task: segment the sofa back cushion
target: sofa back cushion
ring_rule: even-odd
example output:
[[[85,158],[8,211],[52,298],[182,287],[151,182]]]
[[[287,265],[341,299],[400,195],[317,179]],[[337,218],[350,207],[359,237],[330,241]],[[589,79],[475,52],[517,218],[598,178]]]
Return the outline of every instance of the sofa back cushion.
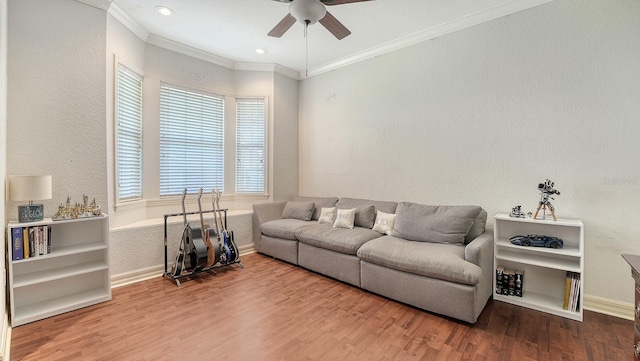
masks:
[[[474,223],[465,237],[464,245],[466,245],[485,232],[486,223],[487,219],[487,213],[483,208],[478,215],[474,220]]]
[[[355,222],[355,226],[367,228],[372,228],[374,224],[376,215],[376,209],[386,213],[395,213],[397,202],[377,201],[364,199],[346,198],[340,198],[336,205],[336,209],[348,209],[357,208]]]
[[[304,221],[310,221],[314,212],[315,206],[314,202],[295,202],[291,201],[286,203],[282,215],[282,219],[296,219]]]
[[[312,220],[318,220],[321,214],[321,209],[324,207],[329,208],[334,207],[338,201],[338,197],[315,197],[299,196],[295,196],[293,200],[296,201],[310,202],[314,202],[315,206],[315,209],[312,216]]]
[[[438,243],[460,244],[464,244],[465,238],[474,224],[475,220],[483,211],[481,207],[477,206],[435,206],[425,205],[408,202],[400,202],[396,210],[396,219],[394,227],[393,236],[409,240]]]

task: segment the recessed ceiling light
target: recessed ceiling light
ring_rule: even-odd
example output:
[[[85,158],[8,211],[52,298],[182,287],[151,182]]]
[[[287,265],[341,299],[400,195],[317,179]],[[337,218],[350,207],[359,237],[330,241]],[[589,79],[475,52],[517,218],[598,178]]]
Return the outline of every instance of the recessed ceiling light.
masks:
[[[173,15],[174,13],[175,12],[171,9],[167,7],[163,6],[156,6],[155,9],[161,14],[167,16]]]
[[[258,48],[254,51],[256,51],[256,53],[261,54],[265,54],[266,52],[266,50],[262,48]]]

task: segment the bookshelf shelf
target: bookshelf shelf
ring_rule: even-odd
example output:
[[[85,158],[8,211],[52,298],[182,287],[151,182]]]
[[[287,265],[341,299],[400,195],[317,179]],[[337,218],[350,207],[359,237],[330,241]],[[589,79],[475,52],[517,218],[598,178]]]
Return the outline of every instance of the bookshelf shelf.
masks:
[[[25,223],[10,222],[7,228],[9,239],[12,239],[13,229],[38,226],[50,226],[50,252],[46,254],[13,261],[12,253],[7,251],[7,259],[9,275],[10,319],[13,327],[84,307],[111,299],[109,258],[108,215],[103,215],[98,217],[86,218],[74,220],[54,221],[49,218],[39,222]]]
[[[498,294],[496,290],[496,275],[494,271],[494,299],[500,301],[534,309],[578,321],[582,321],[584,254],[584,233],[582,221],[576,220],[558,219],[558,221],[546,220],[537,220],[511,217],[507,214],[497,214],[495,218],[494,235],[494,267],[503,266],[508,269],[524,271],[523,293],[521,297]],[[563,248],[555,249],[540,247],[524,247],[511,244],[509,240],[512,236],[530,234],[546,235],[561,238],[564,242]],[[575,312],[563,309],[567,272],[574,272],[580,275],[579,285],[578,306]]]

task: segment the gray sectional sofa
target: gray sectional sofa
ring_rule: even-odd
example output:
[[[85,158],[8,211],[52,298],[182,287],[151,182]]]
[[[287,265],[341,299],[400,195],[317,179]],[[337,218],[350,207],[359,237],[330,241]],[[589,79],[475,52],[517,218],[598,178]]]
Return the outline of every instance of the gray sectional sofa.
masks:
[[[479,206],[432,206],[406,202],[391,202],[349,198],[325,197],[296,197],[293,201],[258,203],[253,205],[253,230],[255,247],[257,251],[404,303],[474,324],[492,293],[493,253],[493,235],[485,231],[487,213]],[[327,220],[333,207],[340,221]],[[392,230],[386,225],[392,217]]]

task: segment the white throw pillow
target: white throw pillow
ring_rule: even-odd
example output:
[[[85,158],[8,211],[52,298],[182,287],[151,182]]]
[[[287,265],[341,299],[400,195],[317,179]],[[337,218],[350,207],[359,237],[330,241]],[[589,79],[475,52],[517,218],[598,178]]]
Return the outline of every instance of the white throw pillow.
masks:
[[[376,231],[380,233],[390,235],[393,230],[395,222],[396,216],[395,214],[386,213],[378,210],[377,213],[375,223],[372,230]]]
[[[337,212],[336,219],[333,225],[334,228],[343,228],[352,229],[354,226],[355,217],[357,208],[351,209],[338,209]]]
[[[333,223],[335,219],[336,215],[336,208],[334,207],[329,208],[323,207],[322,206],[318,222],[319,224],[326,223]]]

